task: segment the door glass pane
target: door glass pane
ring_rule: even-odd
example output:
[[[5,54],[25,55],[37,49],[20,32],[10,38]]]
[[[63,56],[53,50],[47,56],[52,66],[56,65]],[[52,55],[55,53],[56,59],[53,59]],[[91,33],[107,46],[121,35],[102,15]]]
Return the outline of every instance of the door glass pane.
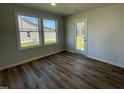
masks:
[[[77,23],[76,26],[76,49],[79,50],[84,51],[84,22],[79,22],[81,23]]]

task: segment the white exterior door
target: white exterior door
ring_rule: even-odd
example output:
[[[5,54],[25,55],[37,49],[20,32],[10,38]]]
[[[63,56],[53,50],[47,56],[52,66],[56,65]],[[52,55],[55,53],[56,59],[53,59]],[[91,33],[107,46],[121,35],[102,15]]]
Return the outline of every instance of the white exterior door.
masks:
[[[75,52],[78,53],[86,55],[87,49],[87,19],[85,19],[81,21],[77,21],[75,24],[76,31],[74,32],[76,32],[75,35]]]

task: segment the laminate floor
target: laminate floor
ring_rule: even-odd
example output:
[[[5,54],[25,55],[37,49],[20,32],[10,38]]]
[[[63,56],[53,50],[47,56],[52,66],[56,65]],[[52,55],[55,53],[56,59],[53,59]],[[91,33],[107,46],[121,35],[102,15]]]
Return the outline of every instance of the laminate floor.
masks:
[[[106,89],[107,88],[111,89],[116,88],[124,88],[124,69],[108,64],[101,62],[88,58],[85,57],[81,55],[70,53],[65,51],[60,53],[59,53],[49,56],[30,62],[17,66],[13,67],[0,71],[0,87],[5,87],[15,89],[37,89],[41,88],[46,89],[46,88],[53,89],[79,89],[77,88],[84,89],[97,89],[102,88]]]

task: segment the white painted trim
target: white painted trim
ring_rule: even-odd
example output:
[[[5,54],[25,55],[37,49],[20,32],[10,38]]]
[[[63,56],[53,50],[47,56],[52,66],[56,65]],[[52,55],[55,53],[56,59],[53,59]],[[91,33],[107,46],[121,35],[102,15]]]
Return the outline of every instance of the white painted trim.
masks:
[[[3,66],[0,67],[0,70],[6,69],[12,67],[26,63],[31,61],[39,59],[44,57],[58,53],[63,51],[65,50],[57,50],[59,51],[55,51],[44,55],[32,58],[26,60],[16,63]]]
[[[119,64],[111,64],[114,63],[107,60],[99,58],[94,57],[87,55],[86,57],[97,60],[101,62],[102,62],[116,66],[122,68],[124,68],[124,66]]]
[[[116,66],[122,68],[124,68],[124,66],[119,64],[111,64],[114,63],[103,59],[94,57],[87,55],[85,55],[86,57],[97,60],[101,62],[102,62]],[[65,51],[71,52],[72,53],[76,53],[72,50],[65,49]]]
[[[73,50],[63,49],[68,52],[75,53]]]

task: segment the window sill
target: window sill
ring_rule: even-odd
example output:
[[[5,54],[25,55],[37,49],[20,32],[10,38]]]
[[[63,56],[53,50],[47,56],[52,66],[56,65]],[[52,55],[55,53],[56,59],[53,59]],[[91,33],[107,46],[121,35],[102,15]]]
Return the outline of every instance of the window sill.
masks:
[[[30,49],[37,48],[41,47],[41,44],[38,45],[26,47],[20,47],[17,49],[22,50],[26,50]]]
[[[53,43],[45,44],[43,45],[46,46],[57,45],[59,43],[57,42]]]

